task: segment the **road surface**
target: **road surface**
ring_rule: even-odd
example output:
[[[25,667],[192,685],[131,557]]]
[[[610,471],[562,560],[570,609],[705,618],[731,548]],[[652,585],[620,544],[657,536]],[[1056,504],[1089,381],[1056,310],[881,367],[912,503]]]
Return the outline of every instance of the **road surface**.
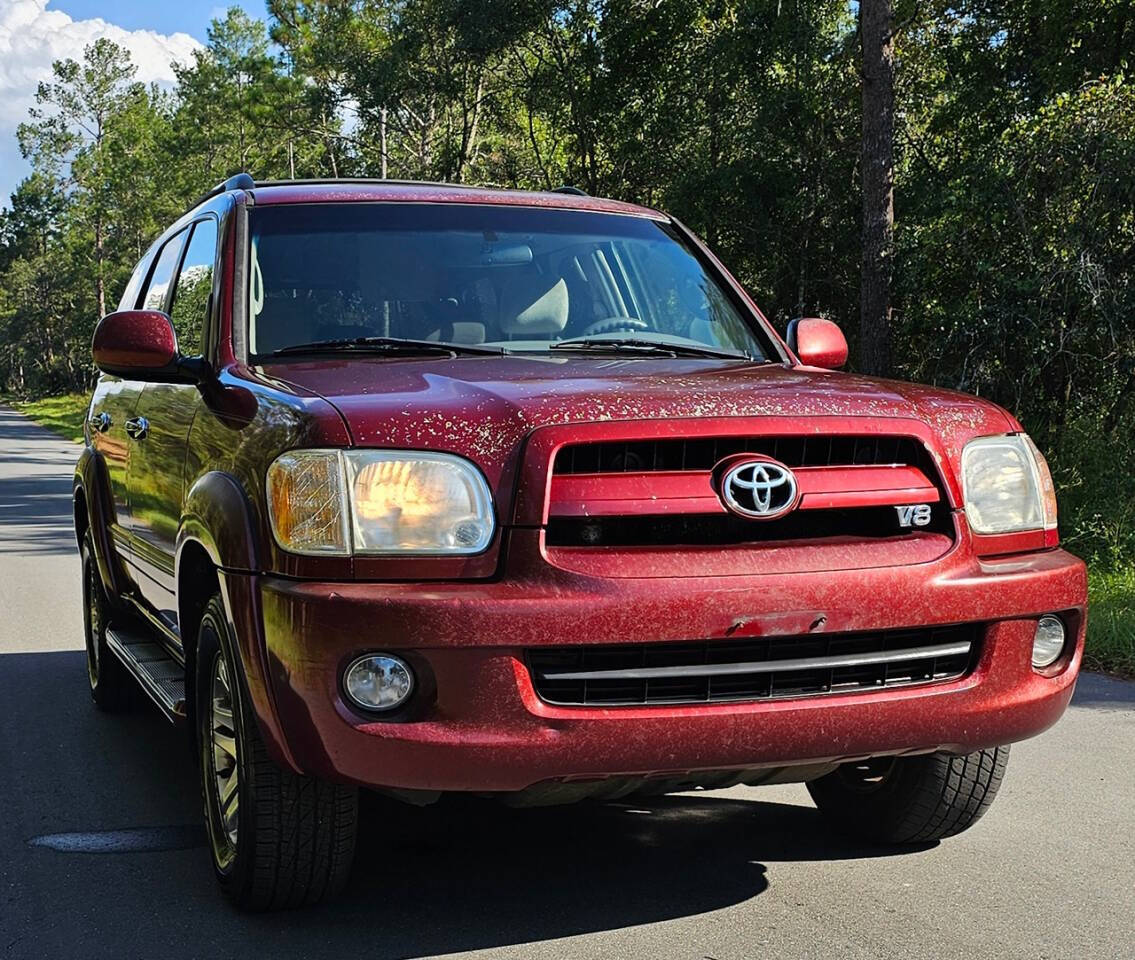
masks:
[[[365,804],[366,822],[353,882],[340,902],[287,915],[241,916],[223,903],[213,884],[199,816],[196,779],[185,738],[146,706],[127,716],[101,716],[88,700],[82,650],[79,568],[70,522],[70,475],[78,449],[0,407],[0,921],[0,955],[16,958],[374,958],[467,957],[678,960],[784,958],[1135,958],[1135,685],[1085,675],[1065,720],[1044,736],[1015,747],[1002,793],[985,819],[969,834],[918,851],[895,854],[850,843],[828,834],[801,787],[747,788],[670,798],[640,806],[621,804],[514,812],[479,801],[450,802],[420,812],[375,798]]]

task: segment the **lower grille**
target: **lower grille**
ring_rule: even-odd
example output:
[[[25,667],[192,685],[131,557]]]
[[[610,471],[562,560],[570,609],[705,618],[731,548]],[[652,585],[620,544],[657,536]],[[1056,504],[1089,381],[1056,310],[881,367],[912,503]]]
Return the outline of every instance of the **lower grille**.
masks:
[[[677,644],[589,645],[528,650],[527,659],[537,695],[546,702],[559,705],[612,705],[706,703],[794,698],[871,691],[956,679],[968,673],[976,656],[979,625],[844,635],[762,638]]]

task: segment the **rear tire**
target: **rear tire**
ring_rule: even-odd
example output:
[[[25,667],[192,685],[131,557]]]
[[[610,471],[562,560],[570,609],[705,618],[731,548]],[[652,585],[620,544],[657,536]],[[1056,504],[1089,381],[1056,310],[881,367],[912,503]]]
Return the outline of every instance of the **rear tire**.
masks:
[[[107,647],[106,634],[110,607],[96,562],[92,536],[89,529],[84,536],[80,549],[84,613],[84,629],[88,679],[91,698],[99,709],[106,712],[121,712],[132,706],[135,690],[135,682],[117,656]]]
[[[880,758],[857,764],[847,764],[806,786],[821,813],[842,831],[880,843],[903,844],[937,841],[962,832],[978,821],[993,802],[1004,775],[1009,753],[1008,745],[959,756],[940,753],[912,757]]]
[[[340,892],[348,877],[355,849],[358,815],[358,789],[296,775],[277,766],[269,757],[258,730],[218,594],[205,607],[198,635],[196,689],[197,742],[205,816],[215,873],[225,894],[235,905],[248,910],[273,910],[316,903]]]

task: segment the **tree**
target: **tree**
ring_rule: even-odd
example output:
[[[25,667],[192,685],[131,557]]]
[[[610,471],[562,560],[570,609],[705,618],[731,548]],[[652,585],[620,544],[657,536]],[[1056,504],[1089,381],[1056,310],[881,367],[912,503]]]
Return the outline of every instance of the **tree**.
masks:
[[[890,371],[891,285],[894,249],[894,56],[892,0],[859,0],[859,15],[862,56],[862,139],[861,172],[863,205],[860,338],[860,365],[866,373],[886,376]]]
[[[131,101],[145,96],[144,88],[132,81],[136,71],[126,50],[104,38],[85,48],[82,65],[69,59],[53,63],[53,82],[38,85],[35,108],[30,111],[30,122],[21,125],[18,133],[22,154],[33,160],[39,170],[48,175],[65,177],[65,182],[77,191],[79,215],[90,224],[96,306],[100,316],[106,312],[106,234],[114,197],[114,176],[108,158],[108,140],[112,137],[114,119],[127,110]],[[66,175],[60,172],[65,165],[70,167]]]
[[[176,148],[183,157],[176,168],[189,176],[182,188],[184,197],[201,193],[202,189],[237,172],[248,172],[261,179],[335,175],[335,123],[320,113],[320,102],[303,78],[288,73],[281,58],[272,52],[264,22],[252,19],[240,8],[231,8],[223,19],[212,21],[206,46],[195,53],[193,64],[175,69],[178,80],[176,114],[173,124]]]

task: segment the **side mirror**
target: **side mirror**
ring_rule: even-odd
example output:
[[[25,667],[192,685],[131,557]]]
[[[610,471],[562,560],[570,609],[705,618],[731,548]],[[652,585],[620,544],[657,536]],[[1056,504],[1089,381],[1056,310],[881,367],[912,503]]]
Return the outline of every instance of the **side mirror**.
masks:
[[[150,310],[127,310],[109,314],[100,321],[95,330],[92,343],[92,353],[95,364],[102,372],[129,379],[162,382],[198,382],[204,375],[208,366],[199,358],[187,358],[180,355],[175,331],[169,316],[162,312]]]
[[[828,320],[817,318],[799,318],[791,322],[788,329],[787,339],[789,347],[795,352],[802,364],[827,369],[838,369],[846,364],[848,357],[848,344],[839,326]]]

